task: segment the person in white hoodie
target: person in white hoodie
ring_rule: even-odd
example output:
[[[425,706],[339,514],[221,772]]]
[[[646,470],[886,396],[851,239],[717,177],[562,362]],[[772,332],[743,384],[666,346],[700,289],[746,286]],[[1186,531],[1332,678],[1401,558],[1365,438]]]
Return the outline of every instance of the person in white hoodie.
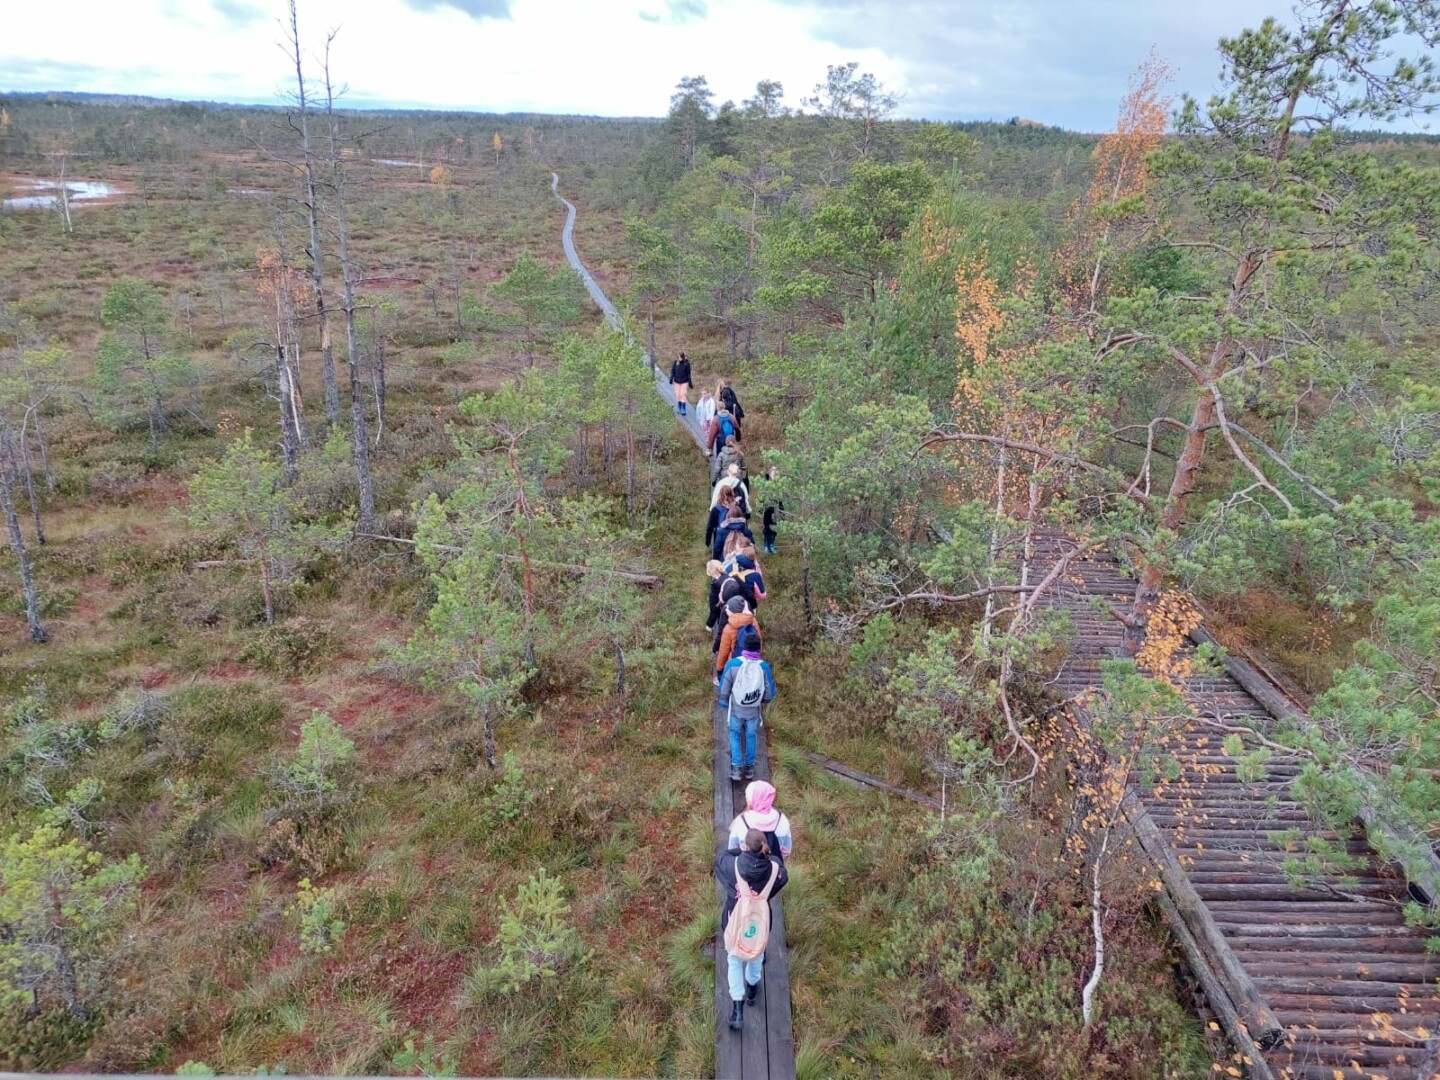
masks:
[[[741,472],[738,464],[732,464],[727,467],[725,474],[718,479],[712,491],[712,509],[720,503],[722,488],[731,488],[734,492],[743,514],[748,517],[750,513],[749,494],[748,488],[741,476]]]
[[[790,856],[792,849],[792,835],[791,826],[787,816],[773,808],[777,790],[768,781],[756,780],[748,784],[745,790],[747,808],[733,819],[729,834],[728,850],[732,852],[741,851],[747,831],[754,829],[764,833],[773,853],[783,861]]]
[[[707,388],[701,395],[695,409],[695,414],[699,430],[703,433],[710,422],[715,417],[717,410],[717,403],[711,392]]]

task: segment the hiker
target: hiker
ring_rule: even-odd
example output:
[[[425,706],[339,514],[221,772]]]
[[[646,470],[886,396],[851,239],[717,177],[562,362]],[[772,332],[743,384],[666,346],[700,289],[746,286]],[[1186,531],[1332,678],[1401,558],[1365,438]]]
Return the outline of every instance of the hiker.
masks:
[[[769,900],[781,890],[789,879],[783,861],[773,857],[763,833],[749,829],[738,852],[723,851],[716,858],[713,871],[725,894],[720,920],[728,962],[728,985],[732,1006],[729,1023],[732,1030],[742,1030],[744,1005],[755,1003],[763,973],[764,952],[768,942],[770,923]]]
[[[731,598],[737,596],[744,600],[747,608],[753,612],[766,597],[763,577],[756,559],[753,544],[746,544],[721,562],[722,578],[718,592],[718,598],[722,606]],[[719,632],[717,628],[713,648],[718,648]]]
[[[717,395],[721,403],[721,407],[727,409],[737,421],[743,421],[744,412],[734,391],[727,382],[722,381]]]
[[[715,592],[717,603],[717,611],[714,624],[708,625],[712,632],[712,655],[718,652],[722,635],[727,624],[726,611],[731,600],[739,599],[747,610],[754,611],[752,597],[747,597],[743,579],[735,574],[733,560],[721,565],[721,577]],[[715,680],[718,686],[718,672]]]
[[[745,458],[736,438],[728,438],[714,459],[714,479],[727,474],[731,465],[738,465],[742,478],[746,475]]]
[[[752,543],[740,549],[733,558],[733,562],[726,566],[722,565],[722,569],[728,577],[739,582],[739,593],[751,609],[755,610],[766,597],[764,580],[754,556],[754,548]]]
[[[741,656],[731,659],[722,672],[716,698],[726,706],[731,758],[730,779],[734,781],[753,779],[759,725],[761,721],[763,704],[774,699],[776,691],[772,670],[760,655],[760,637],[754,627],[743,627],[736,637]]]
[[[701,426],[703,448],[706,455],[713,458],[719,425],[719,418],[718,413]],[[712,463],[712,482],[714,477]]]
[[[727,488],[722,491],[717,490],[717,496],[710,509],[706,528],[705,541],[706,547],[712,547],[716,531],[728,518],[732,510],[736,508],[737,499],[733,488]]]
[[[726,579],[722,564],[716,560],[709,560],[706,565],[706,571],[710,580],[709,589],[709,606],[708,615],[705,625],[707,631],[712,630],[722,619],[724,604],[720,597],[721,588]]]
[[[712,542],[711,557],[722,561],[740,545],[740,540],[736,539],[730,552],[725,549],[732,536],[742,537],[753,545],[754,537],[745,518],[737,506],[732,506],[725,520],[717,527]]]
[[[737,852],[741,849],[746,835],[752,828],[764,834],[772,855],[777,855],[782,863],[790,857],[792,849],[792,835],[790,823],[786,815],[773,808],[777,790],[768,781],[756,780],[748,784],[745,790],[746,810],[735,817],[731,826],[728,844],[729,851]]]
[[[763,550],[768,554],[776,554],[777,526],[784,516],[784,502],[768,496],[762,509],[762,532]],[[778,480],[778,471],[773,467],[764,472],[764,481],[767,486],[773,484]]]
[[[712,507],[718,503],[725,488],[731,489],[741,508],[743,514],[748,518],[750,514],[749,492],[748,488],[740,474],[740,470],[737,464],[731,464],[716,482],[712,492]]]
[[[716,454],[720,453],[727,441],[732,438],[738,441],[741,436],[740,429],[732,414],[723,408],[717,412],[707,446]]]
[[[688,395],[691,379],[691,367],[686,354],[682,351],[670,370],[669,380],[674,389],[677,411],[682,417],[687,414]]]
[[[718,411],[717,402],[708,389],[703,391],[697,405],[695,414],[698,426],[703,434],[707,433],[711,422]]]
[[[715,658],[715,682],[718,686],[721,674],[730,661],[736,654],[735,646],[742,628],[749,627],[755,630],[758,638],[759,628],[752,611],[742,596],[732,596],[726,603],[726,623],[716,643]]]
[[[776,554],[776,543],[778,536],[776,526],[780,516],[783,512],[783,503],[770,503],[765,506],[762,515],[762,534],[763,550],[768,554]]]

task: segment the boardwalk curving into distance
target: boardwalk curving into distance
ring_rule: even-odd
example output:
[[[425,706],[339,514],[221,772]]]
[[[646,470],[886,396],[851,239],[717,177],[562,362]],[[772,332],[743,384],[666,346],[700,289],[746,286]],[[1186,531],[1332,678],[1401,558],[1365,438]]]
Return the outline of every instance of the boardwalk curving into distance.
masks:
[[[758,1001],[747,1007],[744,1028],[738,1033],[730,1030],[726,1021],[730,1007],[722,926],[717,933],[715,994],[716,1054],[716,1080],[794,1080],[796,1073],[783,899],[771,899],[772,926]],[[729,780],[728,724],[725,709],[717,704],[713,709],[715,849],[721,848],[735,815],[745,807],[744,783]],[[612,328],[624,333],[623,319],[580,260],[572,238],[577,209],[558,193],[559,175],[552,172],[552,190],[567,212],[561,240],[568,261]],[[763,723],[758,733],[756,778],[770,780],[767,733]],[[654,363],[645,355],[655,375],[657,392],[673,407],[676,399],[668,380],[668,368]],[[703,440],[693,412],[676,418],[700,448]],[[721,891],[716,885],[717,911]]]
[[[580,277],[589,295],[600,309],[610,327],[618,332],[625,332],[623,318],[579,258],[573,239],[576,210],[575,206],[558,193],[559,175],[552,171],[552,191],[566,210],[566,218],[562,232],[562,244],[568,263]],[[668,380],[668,365],[663,365],[647,354],[645,358],[655,376],[657,392],[673,408],[676,404],[674,392]],[[676,420],[703,450],[703,438],[693,410],[684,416],[676,415]]]
[[[1426,934],[1406,925],[1402,908],[1412,895],[1403,871],[1382,864],[1358,827],[1340,835],[1314,823],[1289,788],[1304,766],[1303,757],[1276,751],[1260,776],[1248,775],[1222,747],[1225,736],[1247,728],[1262,736],[1275,713],[1294,708],[1248,664],[1229,659],[1224,673],[1192,677],[1183,687],[1198,719],[1168,745],[1182,772],[1177,780],[1134,788],[1128,815],[1142,847],[1161,869],[1163,911],[1203,989],[1206,1002],[1242,1053],[1255,1059],[1245,1070],[1252,1077],[1300,1080],[1426,1080],[1438,1076],[1436,1035],[1440,1033],[1439,958],[1426,953]],[[1118,560],[1104,551],[1079,556],[1041,605],[1068,611],[1078,638],[1056,684],[1067,699],[1100,686],[1100,661],[1123,654],[1123,627],[1100,606],[1129,603],[1135,585]],[[1287,853],[1278,844],[1286,832],[1338,844],[1359,861],[1347,876],[1324,875],[1307,887],[1295,887],[1281,870]],[[1072,545],[1063,537],[1048,534],[1037,541],[1032,581]],[[1411,877],[1430,886],[1436,876],[1422,863]],[[1261,745],[1255,735],[1241,734],[1249,750]]]

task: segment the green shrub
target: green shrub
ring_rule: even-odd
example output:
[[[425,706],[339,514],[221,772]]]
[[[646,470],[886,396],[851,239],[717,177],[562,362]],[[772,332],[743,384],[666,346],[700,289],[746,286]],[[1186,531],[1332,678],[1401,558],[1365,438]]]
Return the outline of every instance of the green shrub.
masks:
[[[330,953],[345,931],[347,923],[339,917],[333,889],[315,887],[307,877],[299,882],[299,892],[295,902],[287,911],[298,920],[300,947],[303,952],[314,954]]]
[[[473,1002],[495,993],[506,995],[514,994],[535,980],[551,980],[565,967],[584,959],[583,943],[577,930],[566,921],[571,909],[563,894],[561,883],[542,868],[520,887],[514,900],[504,903],[498,939],[499,958],[494,965],[477,967],[466,980],[466,992]]]
[[[275,782],[291,803],[316,817],[320,817],[335,804],[349,798],[344,783],[347,766],[355,754],[355,744],[328,714],[320,710],[314,710],[310,718],[302,724],[300,742],[293,758],[276,773]]]
[[[48,1009],[35,1014],[23,1007],[14,1007],[0,1011],[0,1069],[19,1072],[53,1072],[68,1063],[73,1062],[103,1023],[103,1015],[99,1012],[77,1018],[64,1008]]]
[[[287,677],[297,676],[309,670],[333,653],[337,643],[332,624],[326,620],[298,616],[275,625],[265,627],[255,632],[239,654],[241,661]]]
[[[503,758],[503,764],[499,779],[483,802],[485,821],[494,829],[499,829],[516,821],[526,814],[535,802],[535,793],[527,786],[524,771],[520,768],[516,755],[512,752],[506,752]]]
[[[393,1056],[392,1065],[396,1072],[403,1075],[413,1074],[429,1077],[449,1078],[459,1074],[459,1060],[452,1050],[437,1054],[433,1036],[425,1035],[422,1047],[417,1049],[414,1037],[406,1038],[402,1049]]]

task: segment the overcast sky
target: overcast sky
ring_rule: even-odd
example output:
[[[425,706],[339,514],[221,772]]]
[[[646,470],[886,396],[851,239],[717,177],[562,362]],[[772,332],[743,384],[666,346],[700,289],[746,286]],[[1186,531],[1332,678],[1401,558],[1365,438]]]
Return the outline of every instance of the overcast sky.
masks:
[[[317,50],[328,29],[339,27],[332,66],[354,106],[425,107],[602,115],[662,115],[681,76],[706,75],[718,102],[748,98],[759,78],[779,79],[793,107],[824,78],[826,65],[854,61],[903,96],[900,115],[938,119],[1006,119],[1017,116],[1084,130],[1109,129],[1129,74],[1154,45],[1176,70],[1175,88],[1204,97],[1215,87],[1217,38],[1259,23],[1266,14],[1288,17],[1288,0],[813,0],[300,0],[301,37]],[[64,0],[54,9],[44,2],[17,3],[7,12],[0,35],[0,90],[83,90],[176,98],[273,103],[286,88],[286,61],[279,48],[282,0]]]

